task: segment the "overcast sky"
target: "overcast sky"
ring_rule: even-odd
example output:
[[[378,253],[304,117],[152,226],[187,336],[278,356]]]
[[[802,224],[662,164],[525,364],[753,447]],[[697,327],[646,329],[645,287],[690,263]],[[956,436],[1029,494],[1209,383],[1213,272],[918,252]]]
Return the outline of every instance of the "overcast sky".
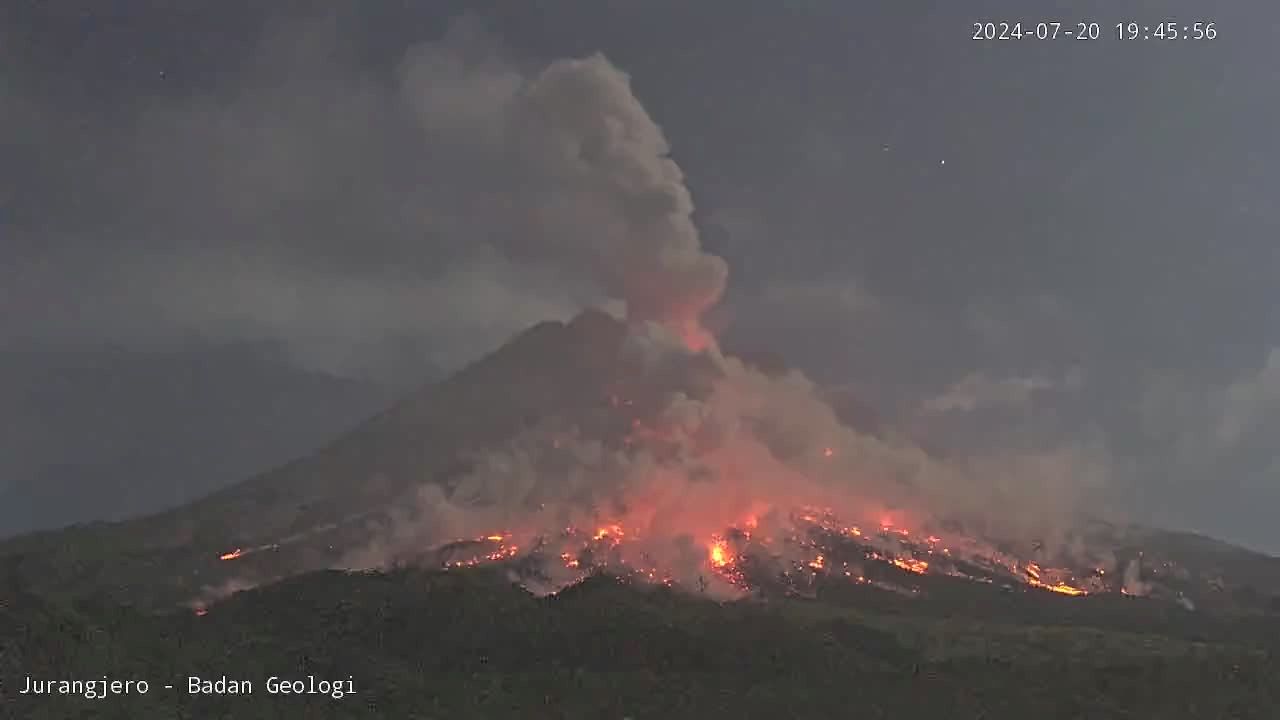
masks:
[[[1280,463],[1273,438],[1280,427],[1279,212],[1276,128],[1280,121],[1274,37],[1280,8],[1269,2],[1206,3],[599,1],[354,3],[311,7],[301,3],[5,3],[0,25],[0,352],[90,355],[107,346],[148,352],[273,343],[300,369],[393,384],[466,363],[534,321],[568,316],[604,291],[572,263],[551,262],[522,236],[509,202],[542,181],[536,161],[514,165],[489,142],[504,93],[552,60],[600,53],[631,77],[633,92],[663,130],[691,191],[704,244],[729,262],[729,292],[713,318],[729,346],[768,350],[876,408],[886,421],[949,451],[1008,444],[1071,448],[1101,459],[1113,502],[1138,520],[1194,529],[1280,553]],[[975,20],[1049,20],[1099,22],[1101,40],[972,42]],[[1115,22],[1156,23],[1215,21],[1215,41],[1115,40]]]

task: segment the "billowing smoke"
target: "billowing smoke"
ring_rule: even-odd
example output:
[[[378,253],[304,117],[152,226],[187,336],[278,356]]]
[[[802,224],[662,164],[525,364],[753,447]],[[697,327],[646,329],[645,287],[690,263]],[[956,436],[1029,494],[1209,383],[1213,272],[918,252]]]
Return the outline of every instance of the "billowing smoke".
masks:
[[[727,267],[722,258],[704,252],[691,217],[693,205],[680,168],[668,155],[671,149],[663,133],[632,92],[629,77],[601,55],[556,61],[533,73],[519,72],[492,52],[476,53],[493,42],[471,22],[456,25],[441,42],[416,48],[405,61],[403,90],[426,134],[462,147],[467,158],[496,163],[493,174],[466,178],[471,215],[460,219],[459,225],[486,225],[485,239],[518,263],[552,268],[557,275],[578,282],[589,277],[597,292],[624,301],[631,320],[663,322],[699,348],[710,342],[699,326],[700,315],[719,300],[726,285]]]
[[[706,341],[699,328],[699,317],[720,298],[726,284],[727,266],[721,258],[704,252],[691,217],[693,205],[680,168],[667,155],[670,149],[664,135],[631,91],[628,77],[599,54],[588,58],[555,62],[521,88],[511,115],[515,151],[543,176],[556,178],[560,183],[548,191],[531,193],[527,212],[534,232],[545,237],[552,252],[564,252],[592,269],[606,293],[624,299],[631,319],[666,322],[700,346]]]
[[[1133,558],[1126,566],[1123,577],[1123,590],[1126,594],[1134,596],[1146,596],[1151,590],[1150,584],[1144,581],[1142,577],[1141,558]]]
[[[592,545],[604,565],[621,564],[665,580],[727,596],[743,591],[717,565],[717,545],[729,531],[748,528],[760,537],[783,539],[802,536],[796,513],[828,513],[843,523],[868,528],[864,541],[888,558],[906,557],[897,538],[876,538],[881,528],[909,529],[916,537],[939,536],[961,552],[991,556],[995,546],[972,544],[971,537],[1054,540],[1057,529],[1072,521],[1069,507],[1057,506],[1001,524],[997,516],[1032,504],[1018,484],[993,482],[987,477],[998,470],[1009,475],[1018,465],[942,463],[909,442],[863,434],[841,423],[816,386],[798,372],[772,376],[712,349],[697,355],[659,325],[633,325],[617,361],[638,381],[601,414],[576,418],[548,417],[501,447],[480,454],[471,472],[449,485],[426,484],[399,508],[389,530],[345,559],[344,567],[365,567],[423,558],[449,560],[433,553],[460,540],[497,538],[503,550],[466,551],[499,560],[541,549],[540,585],[553,589],[579,576],[578,556],[584,536],[620,541]],[[781,568],[821,563],[808,545],[780,542],[759,549]],[[1102,567],[1106,562],[1064,542],[1047,553],[1090,567]],[[711,380],[700,386],[701,372]],[[1029,459],[1023,469],[1037,469]]]
[[[331,16],[266,32],[257,51],[217,76],[220,84],[123,103],[119,114],[69,113],[65,123],[34,122],[43,115],[64,116],[5,87],[0,104],[31,109],[14,117],[56,157],[40,159],[54,186],[81,188],[76,195],[50,194],[50,208],[19,208],[14,217],[42,218],[36,226],[14,226],[16,253],[0,269],[7,305],[21,310],[0,317],[0,343],[109,342],[113,345],[157,347],[199,337],[212,342],[249,340],[282,343],[300,364],[337,373],[416,382],[425,366],[450,371],[493,349],[524,327],[546,319],[567,319],[582,307],[622,301],[630,318],[662,322],[701,347],[710,341],[697,328],[697,317],[718,300],[726,285],[726,263],[702,251],[691,217],[692,201],[663,133],[633,94],[628,76],[600,55],[546,63],[513,57],[475,21],[460,19],[440,38],[411,47],[399,61],[372,67],[350,53],[344,28]],[[95,303],[67,303],[68,283]]]

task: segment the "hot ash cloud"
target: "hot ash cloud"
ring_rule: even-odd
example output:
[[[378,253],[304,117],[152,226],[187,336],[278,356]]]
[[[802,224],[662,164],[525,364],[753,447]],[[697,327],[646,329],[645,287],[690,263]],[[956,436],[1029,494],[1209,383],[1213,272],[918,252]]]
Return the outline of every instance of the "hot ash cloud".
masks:
[[[344,560],[350,568],[419,561],[448,563],[533,558],[540,588],[555,588],[581,577],[590,567],[621,568],[656,582],[668,582],[729,597],[749,589],[743,563],[764,562],[778,572],[799,568],[862,577],[861,567],[845,558],[834,569],[812,536],[813,531],[853,538],[851,526],[866,528],[857,541],[875,552],[864,559],[895,565],[908,573],[945,572],[954,558],[998,555],[993,545],[968,541],[957,522],[988,537],[1025,537],[1033,528],[1044,537],[1045,522],[1001,526],[989,516],[1011,492],[969,474],[974,468],[941,463],[911,444],[862,434],[841,424],[816,387],[800,373],[769,376],[713,349],[696,355],[662,328],[638,326],[623,347],[619,363],[652,383],[633,388],[636,397],[601,399],[600,417],[572,422],[556,417],[524,432],[506,446],[480,455],[473,471],[449,486],[425,485],[399,510],[389,532]],[[670,375],[695,376],[709,364],[713,376],[705,389],[671,389]],[[1010,573],[1019,573],[1019,558],[985,559]],[[1069,588],[1069,575],[1040,585]],[[944,542],[953,544],[958,556],[944,558]],[[937,558],[916,557],[937,551]]]

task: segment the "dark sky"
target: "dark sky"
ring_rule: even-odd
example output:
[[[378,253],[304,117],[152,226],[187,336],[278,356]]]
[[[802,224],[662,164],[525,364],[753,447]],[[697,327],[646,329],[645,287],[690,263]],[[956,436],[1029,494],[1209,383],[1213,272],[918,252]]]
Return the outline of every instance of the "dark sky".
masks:
[[[385,387],[402,385],[470,360],[533,321],[570,314],[600,289],[529,245],[492,209],[539,180],[510,168],[488,142],[492,97],[554,59],[601,53],[631,76],[633,93],[662,128],[692,193],[704,244],[730,263],[730,291],[714,317],[728,344],[780,353],[819,380],[863,399],[891,424],[952,452],[1017,445],[1076,455],[1102,476],[1111,502],[1139,520],[1195,529],[1280,553],[1280,467],[1272,440],[1280,426],[1277,211],[1280,99],[1274,77],[1280,8],[1269,2],[934,2],[593,1],[589,2],[213,3],[5,3],[0,22],[0,353],[94,358],[100,352],[189,353],[202,348],[277,347],[292,368]],[[1101,40],[974,42],[971,24],[982,19],[1100,23]],[[1214,41],[1116,40],[1115,22],[1154,24],[1216,22]],[[21,454],[32,429],[11,415],[6,446]],[[111,414],[119,428],[139,422],[123,402]],[[63,394],[59,413],[78,417],[84,409]],[[247,363],[228,362],[224,384]]]

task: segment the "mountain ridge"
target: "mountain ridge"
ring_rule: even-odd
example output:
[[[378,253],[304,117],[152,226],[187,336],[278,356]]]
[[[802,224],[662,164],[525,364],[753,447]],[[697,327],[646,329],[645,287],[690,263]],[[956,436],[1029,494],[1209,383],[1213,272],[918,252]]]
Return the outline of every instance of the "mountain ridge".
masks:
[[[163,513],[119,523],[101,523],[0,541],[0,555],[18,556],[17,570],[33,588],[59,593],[83,594],[103,590],[122,602],[160,609],[214,591],[219,594],[304,572],[344,566],[344,553],[391,529],[392,515],[412,507],[414,491],[429,485],[448,486],[473,468],[478,454],[505,443],[523,431],[548,422],[565,427],[623,423],[608,432],[616,436],[629,430],[611,406],[623,394],[635,415],[653,411],[645,403],[673,380],[650,368],[646,382],[635,385],[635,360],[624,352],[630,334],[627,324],[599,311],[588,311],[567,322],[540,322],[452,376],[419,389],[314,452],[254,476],[190,504]],[[1240,586],[1253,588],[1250,607],[1264,606],[1280,593],[1280,559],[1188,534],[1145,531],[1145,548],[1171,543],[1198,568],[1225,565]],[[234,563],[219,562],[219,555],[256,548],[271,550]],[[671,374],[683,381],[692,375],[684,366]],[[1139,556],[1142,548],[1129,544],[1123,552]]]

